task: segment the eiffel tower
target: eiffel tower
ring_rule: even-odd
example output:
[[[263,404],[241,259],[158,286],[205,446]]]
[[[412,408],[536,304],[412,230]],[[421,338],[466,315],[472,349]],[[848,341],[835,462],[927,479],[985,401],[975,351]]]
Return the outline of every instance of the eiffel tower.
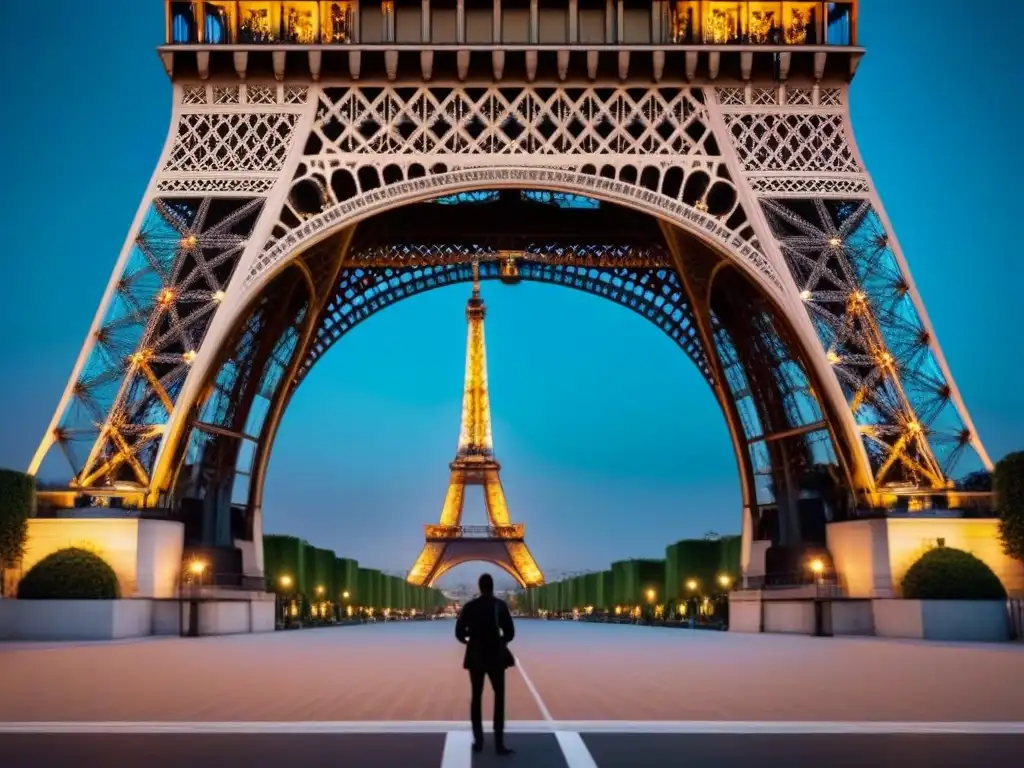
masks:
[[[458,447],[455,459],[450,464],[450,480],[439,524],[425,526],[426,544],[409,573],[408,582],[418,585],[430,585],[452,567],[470,561],[490,562],[504,569],[523,587],[533,587],[543,583],[543,576],[524,540],[524,525],[510,523],[506,500],[500,479],[500,464],[494,457],[487,378],[486,350],[484,332],[485,305],[480,295],[479,264],[473,261],[473,292],[467,303],[468,334],[462,412]],[[488,521],[488,526],[463,526],[462,518],[466,486],[483,485]]]

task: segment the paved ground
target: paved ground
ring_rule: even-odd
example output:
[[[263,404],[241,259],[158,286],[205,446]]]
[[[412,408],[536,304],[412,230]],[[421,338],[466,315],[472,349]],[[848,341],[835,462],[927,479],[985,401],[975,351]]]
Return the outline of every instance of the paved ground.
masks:
[[[817,762],[832,765],[965,764],[1010,765],[1001,756],[1024,751],[1024,646],[947,645],[865,639],[790,637],[557,622],[520,621],[514,648],[520,667],[508,675],[509,742],[518,749],[514,762],[534,768],[624,768],[630,766],[731,765]],[[466,683],[451,621],[341,627],[262,635],[196,639],[174,638],[107,644],[0,644],[0,749],[4,765],[107,765],[340,764],[351,766],[466,767],[508,763],[488,752],[470,762]]]

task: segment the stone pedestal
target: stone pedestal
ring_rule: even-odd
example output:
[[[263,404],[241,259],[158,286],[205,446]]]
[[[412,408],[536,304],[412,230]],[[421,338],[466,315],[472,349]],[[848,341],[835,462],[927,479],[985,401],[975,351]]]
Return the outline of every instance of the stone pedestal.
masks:
[[[29,520],[25,555],[22,562],[21,575],[25,574],[40,560],[60,549],[76,547],[94,552],[112,567],[118,579],[122,598],[164,598],[176,595],[182,568],[184,526],[181,522],[125,517],[77,517]]]

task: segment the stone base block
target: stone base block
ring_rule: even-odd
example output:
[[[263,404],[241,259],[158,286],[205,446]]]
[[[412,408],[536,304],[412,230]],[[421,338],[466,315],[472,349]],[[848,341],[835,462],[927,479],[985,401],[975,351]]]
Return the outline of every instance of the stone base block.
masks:
[[[41,641],[87,641],[120,639],[146,636],[152,633],[153,602],[145,599],[135,600],[26,600],[0,599],[0,640]]]
[[[1001,642],[1010,640],[1009,616],[1006,601],[909,600],[905,599],[879,599],[873,601],[873,615],[875,634],[882,637],[953,641]]]

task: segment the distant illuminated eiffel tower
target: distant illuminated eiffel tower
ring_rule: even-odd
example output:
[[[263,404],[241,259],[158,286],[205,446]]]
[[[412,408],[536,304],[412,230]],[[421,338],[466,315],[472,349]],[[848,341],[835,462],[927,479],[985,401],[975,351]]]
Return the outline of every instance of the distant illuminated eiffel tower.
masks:
[[[439,525],[425,525],[426,544],[409,573],[408,582],[419,585],[430,585],[451,568],[464,562],[479,561],[490,562],[504,569],[523,586],[536,586],[543,583],[543,576],[524,541],[524,525],[510,523],[506,501],[499,475],[500,465],[494,457],[488,389],[484,329],[485,305],[480,296],[479,264],[473,261],[473,292],[467,303],[468,334],[462,415],[457,455],[450,465],[450,479]],[[465,487],[469,485],[483,485],[488,522],[488,526],[462,526]]]

